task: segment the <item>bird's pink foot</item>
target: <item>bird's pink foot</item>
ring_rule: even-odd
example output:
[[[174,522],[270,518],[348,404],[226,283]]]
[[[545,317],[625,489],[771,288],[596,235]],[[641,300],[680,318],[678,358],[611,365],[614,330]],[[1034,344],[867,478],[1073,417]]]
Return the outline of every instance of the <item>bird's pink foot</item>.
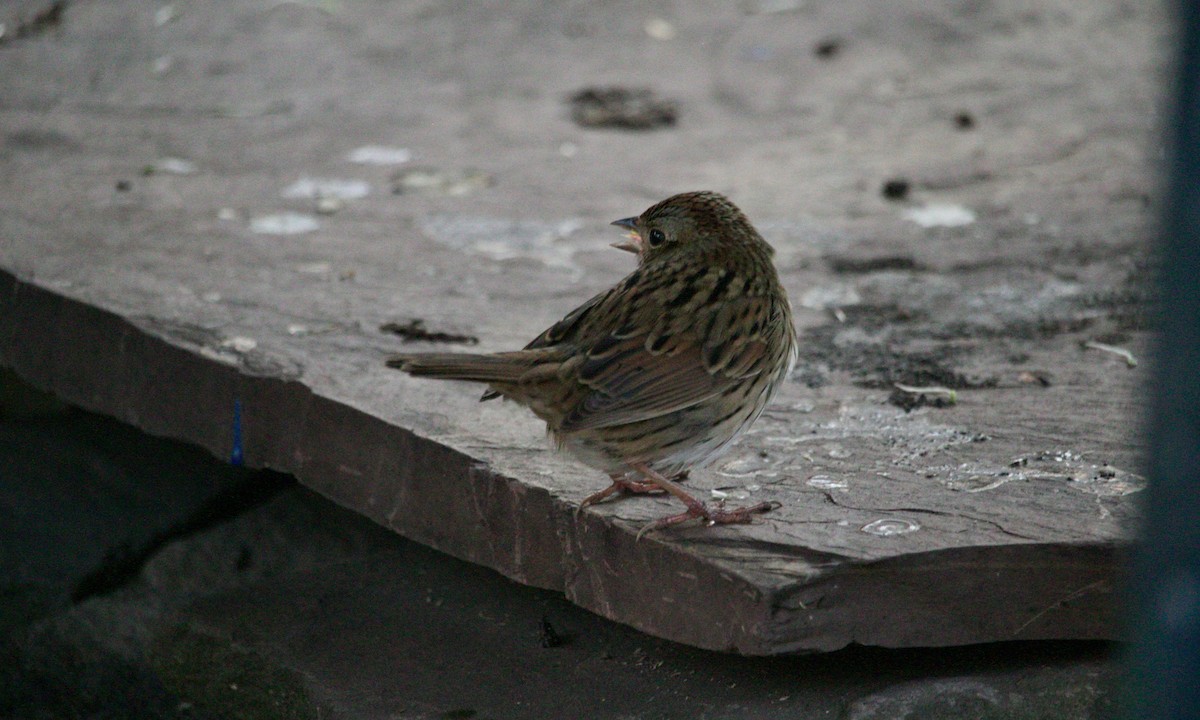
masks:
[[[581,503],[577,512],[589,506],[600,502],[617,493],[628,494],[660,494],[666,491],[652,482],[614,477],[612,484],[608,487],[585,498]]]
[[[636,538],[640,539],[645,533],[672,526],[694,519],[701,519],[705,525],[728,524],[742,524],[751,522],[754,516],[774,510],[781,506],[778,502],[763,502],[750,506],[735,508],[727,510],[723,508],[710,509],[700,502],[693,499],[694,504],[688,503],[688,510],[682,513],[661,518],[649,523],[639,530]]]
[[[589,506],[600,502],[617,493],[636,495],[654,495],[665,494],[667,491],[659,485],[647,480],[630,479],[626,476],[614,476],[610,486],[585,498],[581,503],[577,511],[578,512]],[[675,476],[675,481],[685,481],[689,473],[683,472]]]

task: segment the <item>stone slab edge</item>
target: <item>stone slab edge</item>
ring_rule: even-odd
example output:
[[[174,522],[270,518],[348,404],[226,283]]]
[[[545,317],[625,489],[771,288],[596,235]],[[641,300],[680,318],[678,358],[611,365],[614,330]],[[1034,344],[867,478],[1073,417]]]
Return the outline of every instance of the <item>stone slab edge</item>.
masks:
[[[272,468],[295,475],[303,484],[407,537],[460,558],[487,566],[521,583],[557,590],[582,607],[655,635],[701,648],[755,655],[836,650],[852,643],[893,647],[956,645],[1005,640],[1112,638],[1115,631],[1116,547],[1037,543],[962,548],[864,563],[790,547],[764,547],[728,536],[683,542],[652,535],[635,541],[636,527],[590,511],[576,517],[573,507],[545,490],[491,472],[484,463],[333,399],[317,395],[298,380],[199,352],[200,345],[161,331],[150,318],[125,318],[0,270],[0,361],[32,384],[87,409],[116,417],[149,433],[197,444],[223,458],[233,449],[234,402],[240,402],[246,466]]]

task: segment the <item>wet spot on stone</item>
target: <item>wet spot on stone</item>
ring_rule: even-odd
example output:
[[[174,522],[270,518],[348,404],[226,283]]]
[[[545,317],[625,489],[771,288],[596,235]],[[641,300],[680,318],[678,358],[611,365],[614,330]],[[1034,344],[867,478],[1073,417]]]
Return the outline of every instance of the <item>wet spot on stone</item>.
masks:
[[[897,518],[883,518],[871,522],[862,527],[861,530],[866,533],[882,537],[887,537],[901,535],[911,533],[919,530],[921,526],[914,521]]]

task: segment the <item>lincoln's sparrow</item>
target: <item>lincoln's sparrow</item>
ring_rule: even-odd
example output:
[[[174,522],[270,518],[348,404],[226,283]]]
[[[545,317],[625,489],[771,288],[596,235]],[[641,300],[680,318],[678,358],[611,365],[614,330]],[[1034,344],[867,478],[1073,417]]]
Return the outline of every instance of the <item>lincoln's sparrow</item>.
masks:
[[[654,205],[639,216],[612,223],[630,230],[628,239],[613,246],[637,253],[640,265],[613,288],[592,298],[518,351],[482,355],[442,353],[396,355],[386,362],[415,376],[476,381],[490,385],[483,398],[505,397],[528,407],[546,423],[557,444],[588,465],[606,471],[614,481],[610,487],[583,500],[581,508],[618,492],[667,491],[686,504],[687,511],[651,522],[642,532],[700,517],[710,523],[748,522],[752,515],[773,509],[771,502],[733,509],[708,508],[676,482],[691,468],[711,461],[757,418],[795,361],[797,348],[789,303],[771,260],[772,249],[728,198],[709,191],[678,194]]]

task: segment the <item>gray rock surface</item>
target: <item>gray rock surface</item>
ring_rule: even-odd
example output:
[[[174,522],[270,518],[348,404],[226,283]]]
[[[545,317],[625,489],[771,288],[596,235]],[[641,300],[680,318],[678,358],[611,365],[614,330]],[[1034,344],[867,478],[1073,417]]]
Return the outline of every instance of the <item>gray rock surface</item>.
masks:
[[[1139,488],[1138,370],[1093,343],[1144,354],[1156,119],[1170,31],[1157,3],[990,2],[796,3],[619,4],[261,3],[237,0],[218,5],[67,2],[28,31],[0,41],[0,365],[72,402],[229,458],[239,423],[246,465],[292,472],[308,487],[408,537],[667,639],[753,655],[838,649],[852,643],[898,647],[1116,635],[1116,558],[1132,532]],[[681,529],[633,542],[638,527],[670,506],[652,497],[605,505],[576,516],[573,508],[604,479],[547,449],[537,422],[513,405],[475,403],[478,388],[414,381],[381,367],[388,351],[445,345],[408,343],[377,328],[420,318],[431,331],[476,338],[482,351],[515,347],[630,269],[606,224],[674,192],[705,187],[731,194],[774,243],[805,347],[797,374],[735,453],[691,481],[702,495],[779,500],[784,507],[750,527]],[[581,87],[646,86],[677,104],[677,124],[643,133],[576,127],[566,102]],[[935,394],[905,393],[894,384],[953,388],[958,404],[938,409]]]

